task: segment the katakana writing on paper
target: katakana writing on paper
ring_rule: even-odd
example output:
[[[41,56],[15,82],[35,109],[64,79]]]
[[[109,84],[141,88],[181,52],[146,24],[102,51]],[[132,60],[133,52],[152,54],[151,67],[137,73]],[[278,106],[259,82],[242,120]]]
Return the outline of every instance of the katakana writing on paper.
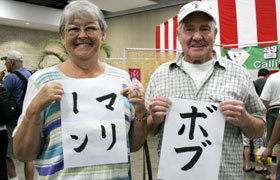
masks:
[[[193,177],[196,179],[217,179],[222,148],[223,132],[225,121],[216,103],[201,102],[197,101],[171,98],[172,102],[172,106],[171,106],[165,121],[163,140],[162,144],[158,177],[158,179],[172,179],[175,175],[177,180],[190,179]],[[204,169],[202,173],[197,173],[202,169]],[[211,164],[211,168],[207,167]],[[170,165],[172,162],[172,168]],[[206,169],[212,169],[210,171]]]
[[[67,167],[76,167],[124,162],[128,162],[127,155],[126,132],[125,125],[123,105],[124,107],[124,99],[120,94],[122,87],[121,80],[114,78],[104,78],[97,79],[81,79],[69,81],[65,80],[61,82],[64,89],[64,94],[61,103],[61,115],[63,144],[64,166]],[[109,83],[101,83],[106,81]]]

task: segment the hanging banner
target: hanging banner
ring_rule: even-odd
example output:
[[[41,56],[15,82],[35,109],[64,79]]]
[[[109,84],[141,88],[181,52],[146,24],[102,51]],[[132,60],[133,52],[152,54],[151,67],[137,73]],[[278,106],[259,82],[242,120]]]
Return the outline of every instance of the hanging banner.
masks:
[[[141,69],[139,68],[129,68],[129,74],[131,79],[135,78],[139,80],[141,83]]]
[[[269,46],[254,46],[242,48],[231,48],[233,49],[227,48],[222,48],[222,56],[226,56],[232,60],[241,64],[248,70],[258,70],[262,68],[265,68],[269,70],[278,70],[278,66],[280,57],[279,51],[280,45],[271,45]],[[226,54],[227,51],[227,56]]]

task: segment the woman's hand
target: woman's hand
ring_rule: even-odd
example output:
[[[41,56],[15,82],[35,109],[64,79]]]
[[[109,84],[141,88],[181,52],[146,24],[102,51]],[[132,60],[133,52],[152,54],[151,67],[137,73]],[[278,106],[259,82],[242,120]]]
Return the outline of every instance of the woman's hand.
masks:
[[[144,96],[145,98],[145,93],[143,92],[134,92],[129,88],[125,88],[127,89],[123,89],[121,92],[122,95],[128,98],[128,100],[133,106],[135,110],[135,116],[141,118],[147,113],[147,111],[145,105]]]
[[[40,112],[44,110],[46,108],[54,101],[61,101],[62,97],[62,96],[64,93],[64,91],[61,84],[58,82],[52,82],[45,85],[44,85],[37,95],[35,96],[30,105],[31,106],[34,108],[35,108]]]

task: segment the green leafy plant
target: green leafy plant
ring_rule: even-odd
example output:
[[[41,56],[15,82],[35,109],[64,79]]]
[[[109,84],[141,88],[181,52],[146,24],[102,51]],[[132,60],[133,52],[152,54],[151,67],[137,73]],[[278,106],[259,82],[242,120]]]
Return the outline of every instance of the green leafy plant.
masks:
[[[44,61],[45,57],[52,55],[53,56],[57,57],[60,63],[66,61],[68,56],[68,52],[65,46],[62,42],[61,40],[55,39],[48,39],[43,43],[43,47],[44,49],[49,45],[54,43],[55,44],[56,44],[63,49],[63,53],[62,55],[59,53],[53,51],[47,50],[43,50],[37,66],[36,68],[38,69],[42,69],[43,68],[42,64]],[[110,58],[112,50],[112,49],[108,44],[104,43],[100,46],[100,50],[104,51],[108,59],[109,58]]]
[[[112,57],[111,56],[112,49],[111,46],[110,46],[106,43],[102,43],[100,47],[100,50],[103,50],[105,53],[107,57],[108,58]]]

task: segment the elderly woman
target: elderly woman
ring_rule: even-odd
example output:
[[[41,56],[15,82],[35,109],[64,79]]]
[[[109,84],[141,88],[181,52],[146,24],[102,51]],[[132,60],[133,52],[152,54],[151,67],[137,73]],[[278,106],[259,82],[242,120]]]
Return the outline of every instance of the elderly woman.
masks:
[[[17,127],[14,133],[14,152],[18,159],[23,162],[35,160],[35,165],[39,175],[40,179],[111,179],[129,179],[129,152],[138,150],[145,141],[147,128],[146,121],[147,113],[144,103],[144,93],[130,92],[131,82],[128,73],[104,63],[99,60],[99,49],[106,36],[106,30],[107,26],[102,13],[97,6],[85,0],[73,1],[66,6],[62,15],[59,27],[61,38],[70,54],[68,60],[61,64],[38,71],[30,78],[23,108],[23,112],[21,116]],[[122,111],[121,120],[124,125],[124,138],[125,145],[124,149],[128,149],[126,156],[127,162],[112,162],[116,157],[105,158],[92,164],[95,159],[85,159],[73,164],[69,165],[65,162],[67,158],[64,149],[63,136],[64,138],[63,125],[69,119],[61,117],[63,113],[62,105],[63,97],[67,89],[64,90],[62,81],[67,80],[73,82],[79,80],[82,84],[85,79],[89,80],[101,78],[105,79],[110,77],[113,78],[118,82],[122,82],[119,85],[122,96],[121,106]],[[84,148],[89,138],[86,137],[84,142],[79,148],[79,152]],[[97,131],[97,127],[92,127],[86,124],[94,131]],[[101,116],[98,112],[93,119]],[[94,94],[96,92],[93,88],[90,93]],[[99,144],[95,144],[94,148],[98,149]],[[114,142],[119,137],[114,137],[112,141]],[[70,136],[77,140],[78,136]],[[106,135],[102,130],[102,137]],[[107,164],[101,162],[106,159]],[[106,85],[106,81],[101,83]]]

